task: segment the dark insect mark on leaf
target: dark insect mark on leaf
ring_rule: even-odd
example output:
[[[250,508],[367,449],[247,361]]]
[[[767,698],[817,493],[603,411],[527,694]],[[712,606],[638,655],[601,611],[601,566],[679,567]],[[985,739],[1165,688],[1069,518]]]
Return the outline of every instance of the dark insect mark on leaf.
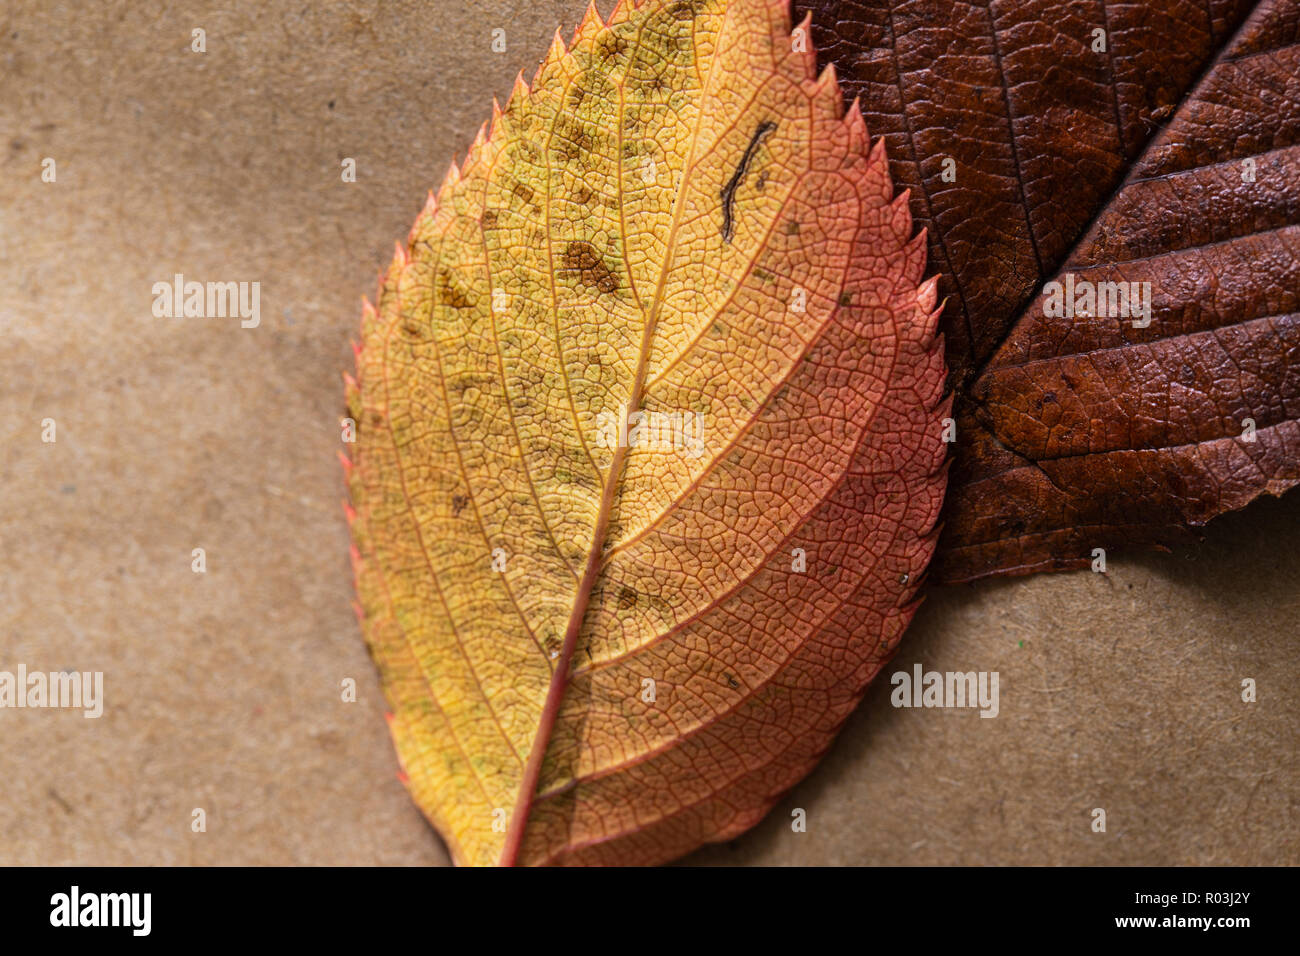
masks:
[[[722,237],[724,242],[729,243],[734,232],[734,207],[735,195],[746,176],[755,154],[765,138],[777,129],[777,124],[770,121],[764,121],[759,124],[732,177],[720,193],[723,205]]]

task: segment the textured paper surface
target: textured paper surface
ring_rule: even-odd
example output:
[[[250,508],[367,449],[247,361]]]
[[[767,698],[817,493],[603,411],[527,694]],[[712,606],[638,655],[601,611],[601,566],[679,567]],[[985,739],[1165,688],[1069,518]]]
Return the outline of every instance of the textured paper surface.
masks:
[[[0,460],[0,668],[104,670],[106,711],[98,721],[56,710],[0,710],[0,863],[158,864],[418,864],[446,862],[445,852],[398,782],[377,680],[353,618],[337,427],[361,302],[453,155],[460,155],[522,65],[529,76],[558,24],[569,34],[586,4],[572,0],[204,6],[10,4],[0,16],[0,323],[8,350],[0,390],[5,455]],[[933,591],[887,674],[920,662],[929,670],[999,670],[1001,714],[891,708],[888,683],[876,684],[821,766],[751,834],[692,856],[699,863],[1297,863],[1300,499],[1271,500],[1212,525],[1206,544],[1171,555],[1112,556],[1108,577],[1084,572]],[[179,272],[198,280],[261,281],[261,326],[242,330],[237,319],[154,319],[151,286]],[[207,54],[189,52],[193,27],[207,30]],[[1090,832],[1092,808],[1107,809],[1108,833]],[[357,158],[358,182],[340,182],[342,158]],[[57,419],[58,443],[41,443],[41,419]],[[1243,677],[1258,681],[1259,702],[1240,702]],[[359,701],[342,703],[338,685],[355,677]],[[41,159],[56,159],[57,183],[41,183]],[[792,809],[807,810],[808,832],[790,832]],[[193,808],[207,810],[207,833],[190,832]],[[207,574],[190,571],[194,547],[207,550]],[[495,27],[506,29],[507,52],[490,51]]]

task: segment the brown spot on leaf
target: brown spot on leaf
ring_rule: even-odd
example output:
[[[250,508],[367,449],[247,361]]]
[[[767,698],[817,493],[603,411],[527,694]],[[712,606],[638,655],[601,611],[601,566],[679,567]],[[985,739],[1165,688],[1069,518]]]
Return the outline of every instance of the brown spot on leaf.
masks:
[[[578,273],[583,284],[595,288],[602,293],[613,293],[619,288],[618,278],[605,264],[598,252],[589,242],[578,240],[569,242],[563,256],[563,265],[566,270]]]
[[[668,11],[670,15],[681,21],[687,21],[694,18],[697,10],[702,4],[697,0],[680,0],[670,6]]]
[[[458,309],[472,307],[473,303],[462,288],[457,284],[454,274],[448,269],[439,270],[437,281],[438,285],[438,299],[442,303]]]
[[[628,45],[626,39],[617,33],[610,33],[599,40],[596,47],[596,56],[602,60],[616,58],[622,55],[626,50]]]

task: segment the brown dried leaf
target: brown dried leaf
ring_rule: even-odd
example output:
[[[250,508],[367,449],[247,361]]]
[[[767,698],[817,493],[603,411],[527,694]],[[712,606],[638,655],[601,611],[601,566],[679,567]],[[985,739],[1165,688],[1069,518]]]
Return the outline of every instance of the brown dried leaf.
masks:
[[[812,0],[815,38],[851,93],[860,94],[870,127],[886,134],[895,182],[913,187],[912,214],[929,228],[931,262],[941,274],[958,437],[944,533],[932,575],[946,581],[1085,566],[1096,547],[1159,543],[1267,492],[1278,494],[1300,480],[1300,376],[1295,371],[1300,206],[1300,3],[1283,0],[1252,5],[1236,0],[1077,4],[1049,0],[1011,5]],[[1151,324],[1139,329],[1125,317],[1046,317],[1039,284],[1068,273],[1091,282],[1151,282]],[[956,180],[945,181],[945,158],[955,160]],[[1097,29],[1105,31],[1105,51],[1094,49]]]

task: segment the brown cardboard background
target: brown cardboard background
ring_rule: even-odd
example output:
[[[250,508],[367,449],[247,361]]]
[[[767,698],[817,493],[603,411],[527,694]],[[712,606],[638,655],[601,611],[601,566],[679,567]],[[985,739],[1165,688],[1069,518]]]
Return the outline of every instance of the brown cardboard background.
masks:
[[[576,26],[583,0],[429,0],[425,2],[73,4],[20,0],[0,10],[0,315],[5,353],[1,386],[0,668],[105,670],[106,714],[98,721],[59,711],[0,710],[0,864],[445,863],[444,850],[398,784],[380,690],[352,616],[337,425],[361,300],[424,200],[522,66],[530,77],[555,25]],[[1211,526],[1207,543],[1172,555],[1112,556],[1109,576],[1079,573],[934,591],[901,649],[896,666],[1001,672],[1001,716],[891,709],[887,684],[877,684],[822,766],[749,835],[691,858],[700,863],[1297,863],[1297,680],[1300,676],[1300,498],[1269,500]],[[262,326],[244,331],[234,319],[154,319],[151,286],[178,271],[191,278],[262,282]],[[1089,811],[1100,805],[1110,815],[1107,834],[1091,833]],[[360,181],[341,184],[339,161],[356,157]],[[192,27],[207,30],[208,53],[188,52]],[[359,702],[340,703],[341,678],[358,680]],[[1241,678],[1258,680],[1259,703],[1240,702]],[[808,810],[808,833],[790,833],[791,808]],[[190,572],[191,548],[207,549],[208,574]],[[207,833],[189,832],[192,807],[207,809]],[[507,29],[507,53],[489,52],[492,28]],[[58,420],[58,443],[39,441],[44,417]],[[58,183],[39,181],[44,156],[56,158]]]

